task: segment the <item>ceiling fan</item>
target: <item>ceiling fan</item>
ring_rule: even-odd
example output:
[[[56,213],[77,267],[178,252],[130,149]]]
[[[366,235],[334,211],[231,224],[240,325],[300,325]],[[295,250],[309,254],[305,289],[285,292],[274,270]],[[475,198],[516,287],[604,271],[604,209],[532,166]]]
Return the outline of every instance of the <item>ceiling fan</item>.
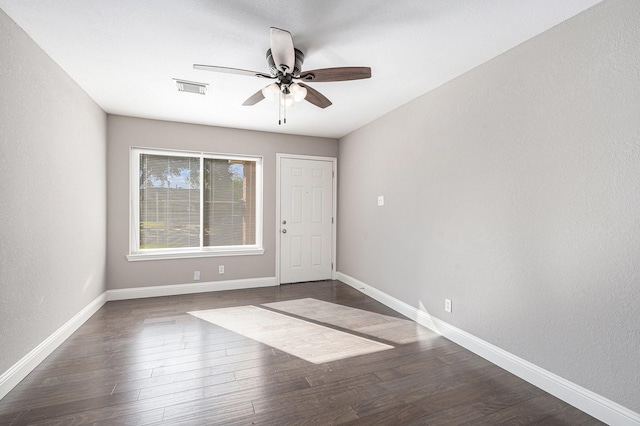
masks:
[[[194,64],[194,69],[243,75],[275,80],[275,82],[266,86],[248,98],[242,105],[251,106],[266,98],[279,97],[280,109],[280,116],[284,113],[284,121],[286,124],[286,108],[304,99],[312,104],[324,109],[331,105],[331,101],[319,92],[303,82],[331,82],[371,78],[371,67],[344,67],[326,68],[307,71],[302,71],[301,69],[304,58],[303,52],[294,47],[290,32],[278,28],[270,27],[270,47],[265,54],[270,69],[269,73],[210,65]]]

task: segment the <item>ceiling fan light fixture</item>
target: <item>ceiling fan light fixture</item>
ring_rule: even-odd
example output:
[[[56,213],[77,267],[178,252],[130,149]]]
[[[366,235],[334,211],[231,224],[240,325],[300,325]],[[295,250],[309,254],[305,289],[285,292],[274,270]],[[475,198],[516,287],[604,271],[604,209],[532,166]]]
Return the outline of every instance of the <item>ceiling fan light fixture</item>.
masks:
[[[279,84],[273,83],[263,88],[262,91],[263,96],[267,99],[274,99],[280,93],[280,89],[278,85]]]
[[[305,99],[305,98],[307,94],[307,89],[304,87],[296,83],[292,83],[289,87],[292,94],[293,94],[294,100],[295,102],[299,102]]]
[[[176,79],[174,78],[175,83],[177,88],[179,92],[183,92],[199,94],[204,95],[206,94],[208,88],[208,84]]]
[[[287,94],[283,93],[282,94],[280,98],[280,105],[281,107],[290,108],[294,106],[295,104],[294,95],[291,93]]]

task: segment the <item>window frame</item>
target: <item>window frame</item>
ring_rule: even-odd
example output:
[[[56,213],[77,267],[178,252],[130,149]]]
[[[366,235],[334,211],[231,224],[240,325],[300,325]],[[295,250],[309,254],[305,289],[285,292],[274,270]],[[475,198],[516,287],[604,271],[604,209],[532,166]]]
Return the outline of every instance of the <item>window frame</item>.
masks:
[[[263,238],[263,157],[255,155],[242,155],[215,153],[209,152],[139,147],[130,147],[129,201],[129,252],[126,258],[131,261],[177,259],[185,258],[252,255],[264,255]],[[140,166],[140,158],[141,154],[180,157],[198,157],[200,161],[200,169],[203,170],[204,158],[215,159],[245,161],[254,161],[256,165],[255,176],[255,213],[256,243],[252,245],[241,245],[208,247],[203,245],[203,231],[204,187],[200,181],[200,247],[165,248],[139,249],[140,240],[139,236],[140,228],[140,184],[139,180]],[[204,174],[200,173],[201,180]]]

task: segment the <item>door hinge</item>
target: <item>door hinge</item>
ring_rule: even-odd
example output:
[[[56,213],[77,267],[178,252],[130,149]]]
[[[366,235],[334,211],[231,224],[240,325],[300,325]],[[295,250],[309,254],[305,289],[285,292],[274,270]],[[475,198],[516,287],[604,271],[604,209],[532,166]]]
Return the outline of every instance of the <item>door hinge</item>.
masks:
[[[331,264],[331,270],[335,269],[334,268],[334,264],[332,262]]]
[[[335,171],[332,171],[332,178],[335,178]]]
[[[332,220],[331,223],[334,224],[334,219],[332,216]]]

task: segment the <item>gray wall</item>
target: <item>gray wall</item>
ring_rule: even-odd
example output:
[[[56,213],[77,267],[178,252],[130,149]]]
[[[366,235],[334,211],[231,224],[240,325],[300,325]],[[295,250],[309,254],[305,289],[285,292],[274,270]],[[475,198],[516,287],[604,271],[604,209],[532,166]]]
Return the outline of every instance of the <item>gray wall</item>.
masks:
[[[193,270],[201,271],[201,282],[271,277],[275,276],[276,153],[285,153],[337,157],[338,151],[338,140],[312,137],[287,135],[150,120],[108,115],[108,143],[108,247],[107,251],[108,289],[115,289],[180,284],[193,282]],[[264,254],[255,256],[238,256],[128,262],[126,258],[129,248],[129,176],[130,150],[132,146],[179,149],[219,153],[262,155],[263,159],[264,214],[263,233]],[[225,275],[218,275],[218,265],[225,265]]]
[[[552,372],[640,413],[640,148],[640,2],[633,0],[608,0],[339,140],[338,270]],[[453,313],[444,313],[444,298],[453,300]],[[376,207],[376,196],[385,195],[386,206]]]
[[[106,209],[106,114],[0,9],[0,181],[2,185],[0,207],[0,375],[105,291]]]

